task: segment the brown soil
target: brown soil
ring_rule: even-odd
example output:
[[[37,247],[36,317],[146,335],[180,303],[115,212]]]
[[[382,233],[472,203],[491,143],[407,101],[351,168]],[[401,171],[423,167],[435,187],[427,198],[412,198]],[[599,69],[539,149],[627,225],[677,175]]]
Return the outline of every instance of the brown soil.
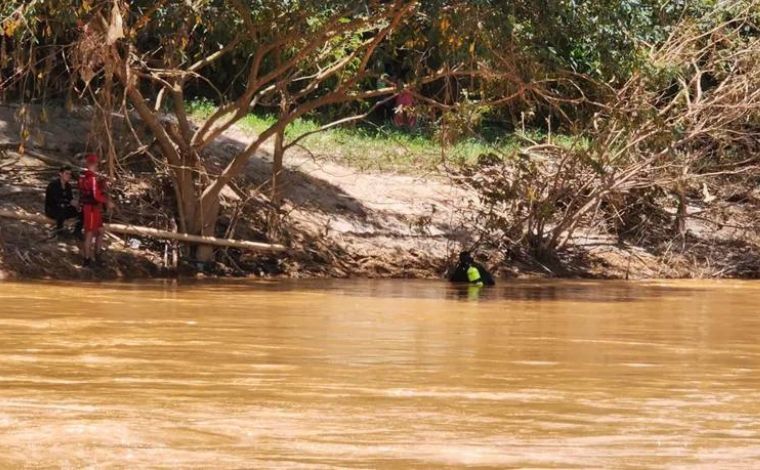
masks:
[[[230,251],[219,254],[220,263],[202,268],[209,273],[247,275],[401,277],[434,278],[442,276],[456,252],[474,243],[467,207],[476,202],[441,175],[419,176],[363,173],[301,150],[286,155],[285,196],[278,237],[272,237],[291,246],[289,253],[278,256]],[[503,276],[573,276],[622,278],[759,276],[760,254],[754,232],[737,234],[732,228],[713,229],[691,221],[690,231],[696,235],[687,241],[689,249],[620,247],[610,238],[592,232],[579,238],[575,246],[552,266],[545,266],[516,254],[483,249],[480,255]],[[42,278],[124,278],[195,274],[199,267],[189,259],[172,266],[170,244],[142,238],[140,250],[131,249],[123,238],[109,237],[104,268],[85,269],[78,266],[79,256],[77,242],[50,240],[50,227],[0,218],[0,275]],[[55,176],[57,162],[75,162],[74,155],[84,151],[89,128],[85,114],[71,115],[60,110],[50,113],[47,123],[38,123],[27,145],[35,155],[20,155],[16,144],[20,131],[13,117],[14,108],[0,106],[0,208],[41,212],[46,182]],[[266,240],[268,211],[266,199],[256,189],[266,186],[272,166],[269,146],[252,160],[236,191],[227,192],[228,212],[248,196],[240,217],[223,217],[220,235],[225,235],[225,223],[233,238]],[[118,221],[156,226],[166,221],[159,217],[162,205],[150,199],[160,184],[137,172],[121,183],[124,202],[116,214]],[[208,157],[220,166],[252,137],[236,129],[210,150]],[[746,210],[735,217],[740,219],[759,205],[754,195]],[[159,206],[153,219],[146,215],[151,205]]]

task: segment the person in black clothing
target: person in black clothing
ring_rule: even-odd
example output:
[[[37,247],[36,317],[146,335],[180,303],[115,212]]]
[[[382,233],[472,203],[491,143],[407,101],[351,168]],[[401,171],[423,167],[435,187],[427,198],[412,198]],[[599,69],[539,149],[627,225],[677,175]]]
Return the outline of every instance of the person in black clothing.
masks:
[[[484,285],[491,286],[495,285],[494,279],[490,272],[481,264],[476,262],[469,251],[464,251],[459,254],[459,261],[449,277],[449,281],[455,283],[476,283],[479,285]],[[475,268],[479,275],[473,279],[471,274],[467,275],[470,268]]]
[[[78,236],[82,233],[82,220],[78,209],[73,200],[72,188],[70,183],[72,176],[72,170],[68,165],[60,168],[58,177],[51,181],[47,187],[45,199],[45,215],[56,221],[56,235],[62,235],[64,222],[68,219],[77,218],[74,234]]]

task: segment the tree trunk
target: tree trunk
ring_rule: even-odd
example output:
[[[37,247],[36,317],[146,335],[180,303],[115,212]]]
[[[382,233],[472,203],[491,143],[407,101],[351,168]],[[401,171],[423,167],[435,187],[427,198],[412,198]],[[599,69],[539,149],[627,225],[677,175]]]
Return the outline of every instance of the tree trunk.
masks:
[[[268,223],[268,234],[271,239],[279,239],[281,234],[279,212],[282,202],[282,189],[284,178],[283,168],[284,152],[285,128],[283,127],[276,132],[275,137],[273,157],[270,200],[272,206],[270,211]],[[281,97],[280,108],[280,118],[286,116],[288,111],[287,97],[283,94]]]
[[[105,64],[105,83],[102,92],[102,106],[101,111],[103,115],[102,117],[103,135],[100,136],[101,140],[101,155],[105,154],[107,158],[107,169],[110,180],[114,182],[116,167],[116,157],[115,146],[113,140],[114,135],[112,131],[113,119],[112,115],[113,111],[113,65],[110,61]]]
[[[208,236],[215,236],[215,229],[220,207],[218,195],[203,198],[196,186],[192,168],[188,163],[174,170],[179,227],[181,232],[193,235]],[[213,256],[213,247],[206,245],[200,245],[195,250],[195,258],[202,262],[210,261]]]
[[[284,148],[284,130],[280,130],[275,137],[272,173],[271,198],[271,202],[276,211],[279,209],[281,203],[282,185],[283,158]]]
[[[199,196],[196,193],[195,184],[193,180],[191,171],[184,167],[174,169],[173,173],[174,177],[174,183],[175,195],[177,202],[177,219],[180,232],[188,233],[189,221],[195,219],[195,214],[197,213]]]
[[[219,200],[218,196],[198,200],[198,204],[193,219],[188,219],[188,232],[197,235],[213,237],[216,235],[215,230],[220,208]],[[207,262],[212,260],[214,253],[214,247],[207,245],[199,245],[196,250],[195,258],[200,261]]]
[[[686,219],[688,215],[687,208],[687,203],[684,185],[678,182],[677,189],[678,206],[674,226],[675,235],[681,239],[685,244],[686,228]]]

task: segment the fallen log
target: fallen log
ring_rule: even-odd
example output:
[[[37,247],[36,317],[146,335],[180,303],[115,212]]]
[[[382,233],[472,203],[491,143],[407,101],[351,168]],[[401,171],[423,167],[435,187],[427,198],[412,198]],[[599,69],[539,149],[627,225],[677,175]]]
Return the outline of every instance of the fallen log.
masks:
[[[38,214],[28,213],[24,211],[19,210],[15,211],[3,209],[0,209],[0,217],[10,218],[12,219],[23,220],[46,224],[51,224],[54,222],[43,214]]]
[[[0,142],[0,150],[10,150],[21,156],[24,155],[37,159],[54,167],[59,167],[65,165],[76,166],[72,160],[58,157],[53,157],[28,148],[23,151],[23,153],[18,150],[22,142],[13,141],[15,142]]]
[[[37,187],[25,187],[12,186],[9,188],[0,190],[0,197],[4,197],[8,196],[29,193],[39,193],[40,189]]]
[[[131,225],[106,223],[104,227],[108,232],[162,239],[173,240],[186,243],[238,248],[247,250],[277,252],[285,251],[287,248],[283,245],[249,241],[228,239],[172,232],[148,227]],[[51,224],[52,220],[41,214],[28,213],[24,211],[0,209],[0,217],[9,218],[47,224]]]
[[[173,232],[140,226],[117,224],[104,224],[107,231],[123,234],[173,240],[194,244],[200,244],[245,249],[257,251],[268,251],[277,252],[286,250],[285,246],[277,244],[270,244],[266,243],[241,240],[226,239],[206,236],[202,236]]]

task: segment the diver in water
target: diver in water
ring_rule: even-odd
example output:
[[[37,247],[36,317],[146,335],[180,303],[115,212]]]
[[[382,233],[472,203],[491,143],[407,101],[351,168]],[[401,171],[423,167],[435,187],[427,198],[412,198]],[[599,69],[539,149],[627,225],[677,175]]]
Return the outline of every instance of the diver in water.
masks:
[[[482,265],[474,260],[470,252],[464,251],[459,254],[459,261],[455,268],[449,277],[449,281],[455,283],[467,283],[473,285],[483,286],[484,285],[491,286],[495,285],[494,279],[490,272]]]

